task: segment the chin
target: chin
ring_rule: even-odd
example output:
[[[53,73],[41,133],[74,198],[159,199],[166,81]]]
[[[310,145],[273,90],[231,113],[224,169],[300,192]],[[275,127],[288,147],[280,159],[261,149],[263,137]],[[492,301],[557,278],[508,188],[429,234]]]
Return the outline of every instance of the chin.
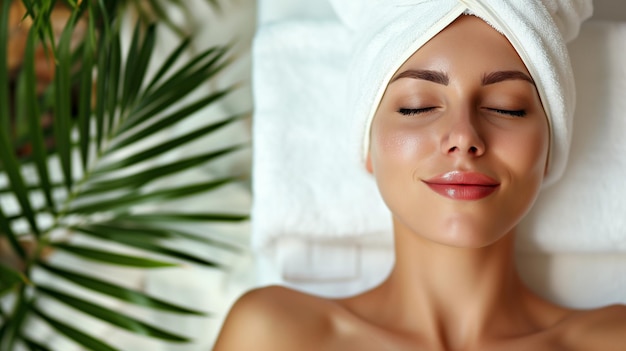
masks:
[[[453,219],[442,225],[441,233],[445,233],[445,235],[435,239],[444,245],[460,248],[477,249],[490,246],[498,242],[509,235],[513,230],[513,228],[492,227],[492,225],[481,223],[476,223],[472,220],[465,220]]]
[[[407,230],[413,235],[415,235],[430,242],[457,248],[477,249],[490,246],[498,242],[514,232],[516,221],[504,221],[489,217],[457,213],[456,215],[446,218],[433,219],[435,218],[417,218],[411,223],[397,223],[403,221],[397,221],[395,227],[401,231]],[[425,227],[424,223],[429,223]]]

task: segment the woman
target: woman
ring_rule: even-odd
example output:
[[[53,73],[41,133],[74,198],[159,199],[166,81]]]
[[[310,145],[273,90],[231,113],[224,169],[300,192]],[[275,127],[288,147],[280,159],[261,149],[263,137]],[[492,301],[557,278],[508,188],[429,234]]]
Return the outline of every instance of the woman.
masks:
[[[515,228],[531,207],[547,178],[558,176],[563,151],[558,144],[562,127],[552,102],[545,99],[546,83],[530,71],[509,39],[479,17],[466,15],[458,17],[426,42],[396,69],[385,82],[383,95],[374,107],[371,122],[366,123],[366,168],[374,177],[393,218],[396,262],[388,278],[378,287],[356,296],[343,299],[323,299],[280,287],[261,288],[244,295],[233,307],[215,347],[215,351],[244,350],[626,350],[626,306],[614,306],[588,311],[572,310],[547,301],[531,292],[518,277],[514,261]]]

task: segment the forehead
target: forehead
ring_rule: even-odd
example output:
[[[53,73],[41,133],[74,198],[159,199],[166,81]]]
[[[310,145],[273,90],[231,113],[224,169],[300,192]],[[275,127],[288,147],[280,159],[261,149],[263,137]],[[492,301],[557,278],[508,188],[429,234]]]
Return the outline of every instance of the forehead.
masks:
[[[457,70],[481,70],[485,71],[500,70],[519,70],[528,74],[526,67],[516,51],[507,38],[480,18],[472,15],[462,15],[426,43],[405,61],[398,71],[408,68],[434,69],[448,72]]]

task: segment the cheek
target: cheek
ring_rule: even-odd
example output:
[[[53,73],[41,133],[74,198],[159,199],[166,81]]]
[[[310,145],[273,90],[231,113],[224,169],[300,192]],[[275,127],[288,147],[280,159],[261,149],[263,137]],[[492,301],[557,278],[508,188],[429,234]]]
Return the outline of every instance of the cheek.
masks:
[[[536,133],[532,133],[532,137],[530,141],[526,143],[527,149],[522,151],[520,156],[525,158],[526,163],[533,173],[538,173],[542,179],[545,174],[549,147],[549,134],[547,125]]]
[[[415,162],[427,154],[432,153],[432,147],[429,147],[433,136],[427,130],[403,121],[401,117],[394,121],[390,116],[378,116],[372,127],[371,142],[371,151],[374,158],[373,163],[375,169],[377,163],[404,165],[409,167],[416,166]],[[382,121],[385,117],[388,120]]]
[[[549,135],[547,122],[542,121],[534,125],[524,126],[519,129],[512,132],[498,136],[497,145],[501,145],[497,148],[492,148],[492,150],[500,154],[499,158],[507,163],[511,172],[513,177],[520,181],[542,181],[545,172],[549,146]]]

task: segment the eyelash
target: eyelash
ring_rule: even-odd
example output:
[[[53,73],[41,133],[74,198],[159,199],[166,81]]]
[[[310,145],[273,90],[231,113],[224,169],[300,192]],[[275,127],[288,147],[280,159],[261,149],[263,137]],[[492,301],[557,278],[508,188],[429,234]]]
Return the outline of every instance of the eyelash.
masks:
[[[402,115],[409,116],[417,115],[419,114],[428,112],[434,109],[434,107],[427,107],[425,108],[418,108],[414,109],[406,108],[401,108],[397,111]]]
[[[407,116],[412,116],[432,111],[436,107],[427,107],[425,108],[419,108],[415,109],[405,108],[401,108],[397,111],[401,114]],[[522,117],[526,116],[526,110],[514,110],[492,109],[487,109],[497,113],[514,117]]]
[[[524,110],[512,110],[494,109],[488,109],[490,110],[500,114],[508,115],[514,117],[522,117],[526,116],[526,111]]]

